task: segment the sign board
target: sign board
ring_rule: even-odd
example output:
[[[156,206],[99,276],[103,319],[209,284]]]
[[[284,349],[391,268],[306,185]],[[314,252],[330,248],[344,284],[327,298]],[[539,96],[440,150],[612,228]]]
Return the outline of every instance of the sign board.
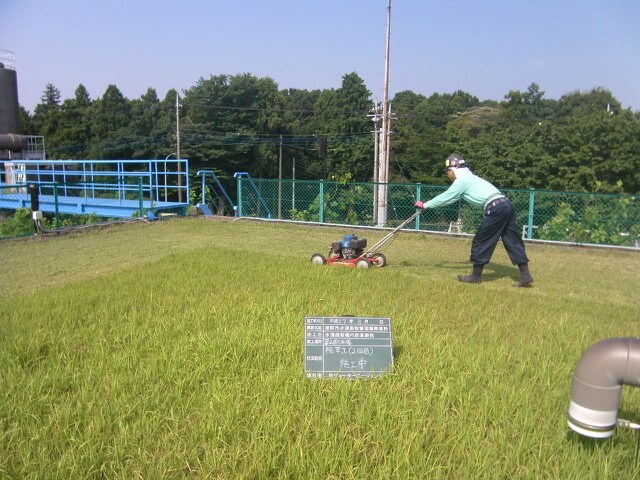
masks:
[[[307,378],[336,377],[353,378],[379,376],[389,369],[393,362],[391,318],[361,317],[335,317],[307,316],[305,320],[305,337],[304,360],[305,370]]]

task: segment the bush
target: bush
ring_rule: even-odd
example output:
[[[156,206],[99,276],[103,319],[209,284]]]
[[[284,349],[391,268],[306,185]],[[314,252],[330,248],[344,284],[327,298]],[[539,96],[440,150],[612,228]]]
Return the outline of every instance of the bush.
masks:
[[[11,216],[0,224],[0,238],[9,238],[29,235],[35,233],[34,223],[31,217],[31,209],[20,208]]]
[[[632,223],[630,212],[635,206],[635,197],[625,198],[616,199],[613,203],[606,204],[602,202],[585,206],[581,212],[577,212],[567,203],[561,203],[555,216],[550,219],[539,232],[540,239],[560,241],[571,241],[580,243],[603,244],[626,246],[635,246],[636,242],[640,236],[640,224]]]
[[[35,234],[35,227],[32,218],[32,212],[30,209],[20,208],[12,215],[0,224],[0,238],[4,239],[25,236]],[[88,225],[101,222],[103,219],[94,214],[79,215],[65,214],[60,214],[56,223],[56,218],[52,215],[44,215],[42,220],[41,225],[44,230],[54,230],[61,228],[83,225]]]

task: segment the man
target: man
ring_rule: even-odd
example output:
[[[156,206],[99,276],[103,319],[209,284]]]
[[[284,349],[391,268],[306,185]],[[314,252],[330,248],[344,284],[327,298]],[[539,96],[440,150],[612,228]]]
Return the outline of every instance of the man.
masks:
[[[515,211],[510,201],[497,188],[487,181],[473,174],[467,166],[466,162],[460,154],[452,154],[445,160],[445,172],[452,183],[448,190],[426,202],[417,201],[414,206],[422,209],[439,207],[451,204],[461,198],[470,204],[484,209],[484,216],[477,230],[472,242],[470,259],[473,265],[473,272],[469,275],[458,275],[458,281],[469,283],[480,283],[484,266],[488,264],[500,237],[508,255],[514,265],[518,265],[520,272],[520,281],[514,286],[521,287],[528,287],[533,285],[533,279],[528,268],[528,260],[525,250],[525,246],[517,227]]]

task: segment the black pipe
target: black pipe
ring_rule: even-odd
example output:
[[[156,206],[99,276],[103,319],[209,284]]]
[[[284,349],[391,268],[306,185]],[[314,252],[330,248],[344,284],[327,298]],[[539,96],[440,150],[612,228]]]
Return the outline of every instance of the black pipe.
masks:
[[[38,211],[40,210],[39,205],[39,190],[38,185],[33,184],[29,184],[28,188],[30,196],[30,200],[31,208],[32,212]]]

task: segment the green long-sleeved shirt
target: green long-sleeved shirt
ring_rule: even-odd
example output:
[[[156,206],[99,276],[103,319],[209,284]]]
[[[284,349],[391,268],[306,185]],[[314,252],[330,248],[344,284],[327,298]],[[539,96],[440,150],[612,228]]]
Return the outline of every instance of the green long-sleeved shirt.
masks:
[[[489,199],[495,199],[503,196],[498,189],[489,182],[477,176],[472,173],[468,173],[461,178],[457,178],[446,191],[438,195],[425,203],[425,208],[433,208],[448,205],[460,199],[461,198],[472,205],[483,208]]]

